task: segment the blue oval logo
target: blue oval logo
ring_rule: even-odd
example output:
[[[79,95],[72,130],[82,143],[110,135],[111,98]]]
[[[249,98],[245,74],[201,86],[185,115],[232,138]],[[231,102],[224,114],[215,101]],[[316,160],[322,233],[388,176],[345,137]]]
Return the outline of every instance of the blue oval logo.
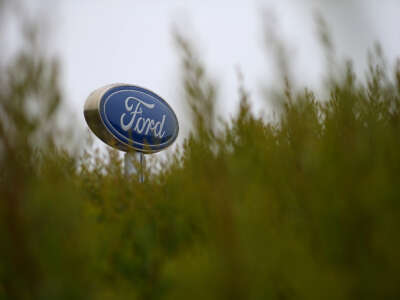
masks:
[[[99,111],[102,122],[108,131],[117,141],[134,150],[147,153],[154,153],[166,148],[174,142],[177,137],[179,129],[178,121],[176,115],[166,101],[156,94],[146,89],[135,86],[123,85],[111,88],[104,93],[101,98],[99,104]]]

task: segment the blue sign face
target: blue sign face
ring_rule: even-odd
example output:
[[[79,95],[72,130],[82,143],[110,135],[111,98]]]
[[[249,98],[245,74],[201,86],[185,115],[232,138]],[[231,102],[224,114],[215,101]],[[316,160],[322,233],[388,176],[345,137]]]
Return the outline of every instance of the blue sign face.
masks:
[[[98,110],[102,124],[105,128],[107,132],[98,134],[91,125],[92,130],[104,141],[113,146],[119,149],[127,151],[132,150],[148,153],[152,153],[157,152],[167,147],[173,143],[177,137],[179,129],[178,122],[175,114],[168,104],[160,97],[154,93],[141,87],[126,85],[113,86],[105,90],[98,102]],[[111,134],[111,139],[106,138]],[[85,110],[85,116],[88,121],[86,114]]]

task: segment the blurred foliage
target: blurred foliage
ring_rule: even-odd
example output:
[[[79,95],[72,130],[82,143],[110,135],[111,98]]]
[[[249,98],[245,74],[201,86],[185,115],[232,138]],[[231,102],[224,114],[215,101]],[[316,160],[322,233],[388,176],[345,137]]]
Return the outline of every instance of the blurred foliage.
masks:
[[[62,99],[58,85],[57,63],[43,56],[28,44],[1,74],[0,91],[0,299],[399,299],[400,247],[399,233],[400,223],[400,64],[393,73],[388,71],[379,48],[370,58],[367,80],[357,80],[349,62],[340,78],[329,80],[328,99],[319,99],[311,90],[291,91],[283,90],[280,94],[281,113],[277,122],[270,123],[253,115],[248,92],[242,83],[239,89],[240,107],[237,115],[216,131],[217,88],[185,39],[176,36],[182,51],[183,83],[193,118],[193,131],[176,153],[169,156],[158,172],[149,173],[143,185],[134,178],[124,178],[122,161],[116,151],[110,150],[106,156],[89,150],[79,157],[56,147],[51,129],[56,126],[56,114]]]

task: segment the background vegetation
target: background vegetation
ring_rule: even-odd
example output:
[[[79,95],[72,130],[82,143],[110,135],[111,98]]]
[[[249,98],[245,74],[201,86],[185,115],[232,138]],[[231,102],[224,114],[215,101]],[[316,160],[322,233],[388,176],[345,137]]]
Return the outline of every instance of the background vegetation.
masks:
[[[35,49],[34,37],[27,32],[26,44],[14,60],[1,70],[0,89],[0,299],[395,299],[399,299],[400,247],[399,235],[400,221],[400,69],[387,70],[379,47],[369,59],[370,68],[366,80],[358,80],[348,62],[340,76],[328,76],[326,98],[320,99],[310,90],[293,90],[286,80],[286,88],[276,94],[279,105],[276,121],[268,122],[252,113],[248,92],[242,84],[239,88],[240,107],[237,115],[227,123],[219,121],[215,108],[218,99],[216,86],[184,39],[176,37],[181,49],[185,100],[192,113],[193,131],[176,153],[170,155],[159,171],[147,174],[145,183],[141,184],[134,178],[124,178],[121,157],[111,149],[106,158],[93,150],[79,156],[55,146],[56,116],[63,99],[59,89],[57,64]]]

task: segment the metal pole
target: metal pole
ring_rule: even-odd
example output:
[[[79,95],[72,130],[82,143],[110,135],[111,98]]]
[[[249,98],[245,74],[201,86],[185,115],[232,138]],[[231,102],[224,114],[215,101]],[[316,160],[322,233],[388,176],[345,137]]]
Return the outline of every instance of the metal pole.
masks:
[[[144,182],[144,176],[145,158],[143,153],[139,152],[126,152],[124,158],[124,166],[125,176],[128,177],[133,176],[137,176],[138,180],[142,183]]]

